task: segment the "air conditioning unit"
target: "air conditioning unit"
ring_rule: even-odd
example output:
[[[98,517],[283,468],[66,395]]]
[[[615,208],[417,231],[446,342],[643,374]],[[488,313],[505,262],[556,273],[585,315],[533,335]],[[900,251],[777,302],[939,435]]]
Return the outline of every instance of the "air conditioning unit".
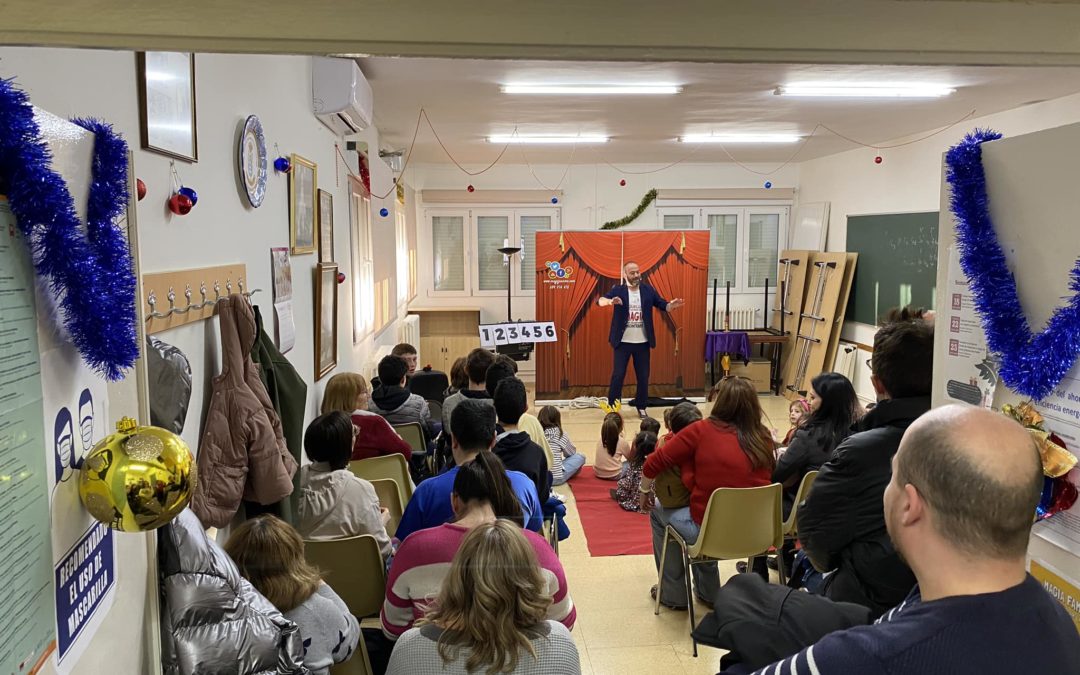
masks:
[[[373,118],[373,95],[371,87],[355,61],[342,58],[312,57],[312,105],[315,116],[337,135],[342,136],[359,132],[371,125]]]

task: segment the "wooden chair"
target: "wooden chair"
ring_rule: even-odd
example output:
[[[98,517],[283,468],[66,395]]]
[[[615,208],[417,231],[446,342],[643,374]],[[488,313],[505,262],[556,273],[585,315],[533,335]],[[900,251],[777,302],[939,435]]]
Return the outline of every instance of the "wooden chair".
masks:
[[[661,553],[659,578],[654,613],[659,613],[668,540],[674,540],[682,550],[691,633],[696,625],[692,586],[692,565],[721,560],[747,558],[747,568],[752,570],[754,558],[767,554],[770,548],[780,549],[783,541],[782,506],[782,487],[778,482],[767,486],[752,488],[717,488],[710,497],[697,540],[690,546],[672,526],[666,527]],[[784,576],[782,555],[779,561],[780,577]],[[697,641],[693,640],[693,655],[697,657]]]
[[[305,541],[305,558],[319,569],[322,577],[343,600],[353,615],[359,620],[380,613],[385,596],[386,574],[378,543],[372,534],[326,541]]]
[[[396,480],[388,479],[376,479],[370,481],[379,499],[380,506],[387,509],[389,513],[389,519],[386,525],[386,531],[389,536],[393,537],[403,514],[403,505],[401,501],[401,493]]]
[[[403,508],[411,497],[414,488],[409,471],[408,464],[403,455],[395,453],[395,454],[356,460],[349,463],[349,469],[357,476],[366,480],[371,481],[382,479],[390,479],[396,481],[400,492],[400,502]]]

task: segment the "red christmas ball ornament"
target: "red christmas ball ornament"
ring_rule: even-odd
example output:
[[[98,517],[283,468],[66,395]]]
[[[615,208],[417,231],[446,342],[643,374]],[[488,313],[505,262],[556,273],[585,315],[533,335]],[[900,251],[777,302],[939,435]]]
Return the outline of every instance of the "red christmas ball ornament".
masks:
[[[346,275],[342,272],[338,272],[336,278],[339,285],[344,283],[346,280]]]
[[[874,163],[876,164],[880,164],[883,162],[883,158],[881,155],[877,155],[874,159]]]
[[[467,192],[472,193],[475,191],[475,187],[471,184],[467,186]]]
[[[147,188],[145,183],[140,179],[136,179],[136,186],[137,200],[140,201],[146,196],[147,192]]]
[[[168,203],[168,206],[171,212],[181,216],[186,215],[191,211],[193,204],[190,198],[181,194],[173,194]]]
[[[619,185],[624,187],[625,185],[626,187],[627,182],[624,178],[619,181]]]

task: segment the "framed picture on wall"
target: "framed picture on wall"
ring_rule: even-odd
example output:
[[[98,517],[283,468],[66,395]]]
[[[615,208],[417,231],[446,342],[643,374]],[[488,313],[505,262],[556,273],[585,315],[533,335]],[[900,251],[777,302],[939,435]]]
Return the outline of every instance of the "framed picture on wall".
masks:
[[[195,163],[198,159],[195,72],[194,53],[174,52],[138,52],[137,57],[137,72],[140,114],[141,145],[143,149]]]
[[[319,252],[319,263],[334,262],[334,241],[333,218],[333,194],[319,188],[318,193]]]
[[[293,255],[314,253],[316,249],[315,233],[317,202],[317,168],[316,164],[294,153],[291,157],[291,168],[289,181],[290,229],[290,248]]]
[[[315,329],[314,333],[315,379],[320,379],[335,368],[337,363],[337,330],[338,284],[337,280],[338,268],[334,263],[318,263],[315,270]]]

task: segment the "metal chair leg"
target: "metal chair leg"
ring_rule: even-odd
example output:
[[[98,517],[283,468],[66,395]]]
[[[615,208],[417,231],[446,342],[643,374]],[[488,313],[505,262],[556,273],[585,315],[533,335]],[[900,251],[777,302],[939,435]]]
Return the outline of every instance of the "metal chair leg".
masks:
[[[660,610],[660,600],[662,595],[664,572],[669,534],[666,526],[665,528],[662,543],[660,562],[658,576],[657,592],[655,602],[654,615],[658,615]]]
[[[788,572],[786,569],[784,558],[784,553],[782,547],[777,553],[777,565],[779,581],[781,585],[786,585],[788,580],[787,577]]]
[[[690,629],[693,646],[693,655],[695,659],[698,655],[696,640],[693,637],[693,632],[696,627],[696,613],[694,603],[692,584],[692,563],[687,553],[684,548],[685,573],[687,592],[689,618],[690,620]]]

